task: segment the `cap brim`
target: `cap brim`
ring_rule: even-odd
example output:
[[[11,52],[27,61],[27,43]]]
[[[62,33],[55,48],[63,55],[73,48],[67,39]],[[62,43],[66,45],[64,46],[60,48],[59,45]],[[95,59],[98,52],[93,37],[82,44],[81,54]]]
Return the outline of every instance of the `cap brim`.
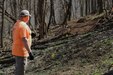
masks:
[[[32,16],[30,15],[29,15],[30,17]]]

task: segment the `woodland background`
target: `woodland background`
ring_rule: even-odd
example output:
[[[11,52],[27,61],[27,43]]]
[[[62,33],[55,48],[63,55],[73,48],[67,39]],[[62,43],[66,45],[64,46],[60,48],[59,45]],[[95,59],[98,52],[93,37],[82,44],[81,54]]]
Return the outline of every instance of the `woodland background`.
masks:
[[[13,25],[18,18],[19,14],[22,9],[26,9],[29,10],[32,16],[30,21],[29,24],[31,26],[32,30],[36,32],[38,35],[36,36],[39,36],[38,39],[41,39],[47,36],[48,31],[51,26],[59,25],[62,26],[66,26],[67,22],[68,21],[75,20],[79,18],[83,17],[87,15],[98,13],[102,13],[104,11],[111,10],[111,9],[113,5],[113,0],[0,0],[0,19],[1,17],[0,26],[0,44],[2,48],[4,43],[5,43],[4,40],[9,38],[10,40],[11,38],[11,29]]]
[[[0,0],[0,75],[13,75],[14,73],[14,65],[15,61],[12,55],[11,56],[12,36],[12,28],[17,19],[18,21],[19,14],[21,10],[25,9],[29,10],[32,16],[31,15],[30,21],[28,24],[30,27],[32,31],[32,35],[36,35],[33,39],[32,46],[32,50],[35,57],[35,60],[31,61],[28,62],[29,65],[27,69],[27,75],[113,75],[113,8],[112,10],[113,4],[113,0]]]

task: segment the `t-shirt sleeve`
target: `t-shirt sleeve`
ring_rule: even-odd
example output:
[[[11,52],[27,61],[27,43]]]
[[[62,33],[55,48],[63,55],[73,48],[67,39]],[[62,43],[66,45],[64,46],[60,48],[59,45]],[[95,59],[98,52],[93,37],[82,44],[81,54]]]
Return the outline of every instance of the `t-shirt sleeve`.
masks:
[[[27,37],[27,33],[26,35],[27,31],[27,30],[24,26],[22,27],[21,27],[19,31],[20,31],[19,34],[20,32],[20,37],[23,38],[23,37]]]

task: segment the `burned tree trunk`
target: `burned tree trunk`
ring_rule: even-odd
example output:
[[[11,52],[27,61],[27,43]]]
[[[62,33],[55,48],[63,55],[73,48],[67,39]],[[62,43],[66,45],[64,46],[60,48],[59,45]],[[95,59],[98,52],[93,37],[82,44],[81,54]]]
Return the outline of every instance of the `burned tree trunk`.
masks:
[[[62,24],[66,24],[67,20],[70,21],[71,19],[71,12],[72,0],[69,0],[69,3],[67,3],[67,7],[64,20]]]
[[[2,12],[2,19],[1,32],[1,38],[0,36],[1,40],[1,49],[3,46],[3,32],[4,28],[3,30],[4,26],[4,4],[5,0],[3,0],[2,5],[2,9],[3,7]]]
[[[99,0],[97,1],[98,5],[98,10],[99,14],[103,12],[103,4],[102,0]]]
[[[45,1],[47,0],[39,0],[38,3],[38,8],[37,12],[38,10],[38,15],[39,27],[39,39],[45,38],[44,37],[45,31],[44,33],[45,29],[44,31],[45,21],[45,10],[44,12],[45,6]]]
[[[51,23],[54,24],[56,24],[55,19],[54,6],[54,1],[52,0],[50,0],[50,13],[49,22],[47,28],[47,32],[49,28]]]
[[[113,0],[112,1],[112,8],[113,6]]]

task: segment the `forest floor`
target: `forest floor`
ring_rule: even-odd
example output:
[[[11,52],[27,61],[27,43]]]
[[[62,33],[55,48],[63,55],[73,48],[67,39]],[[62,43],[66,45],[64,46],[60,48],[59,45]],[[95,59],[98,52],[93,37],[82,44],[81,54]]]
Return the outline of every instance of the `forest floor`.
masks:
[[[53,39],[45,42],[44,40],[40,41],[38,41],[34,40],[33,43],[32,49],[35,56],[35,60],[31,61],[29,61],[26,75],[113,75],[113,52],[113,20],[111,19],[99,17],[100,18],[86,21],[85,22],[82,18],[82,21],[78,20],[83,23],[77,23],[73,21],[69,22],[68,23],[67,28],[62,30],[62,27],[58,32],[54,33],[56,35],[61,34],[63,35],[58,38]],[[13,75],[14,71],[14,60],[12,56],[10,51],[8,52],[1,52],[0,57],[0,75]]]

